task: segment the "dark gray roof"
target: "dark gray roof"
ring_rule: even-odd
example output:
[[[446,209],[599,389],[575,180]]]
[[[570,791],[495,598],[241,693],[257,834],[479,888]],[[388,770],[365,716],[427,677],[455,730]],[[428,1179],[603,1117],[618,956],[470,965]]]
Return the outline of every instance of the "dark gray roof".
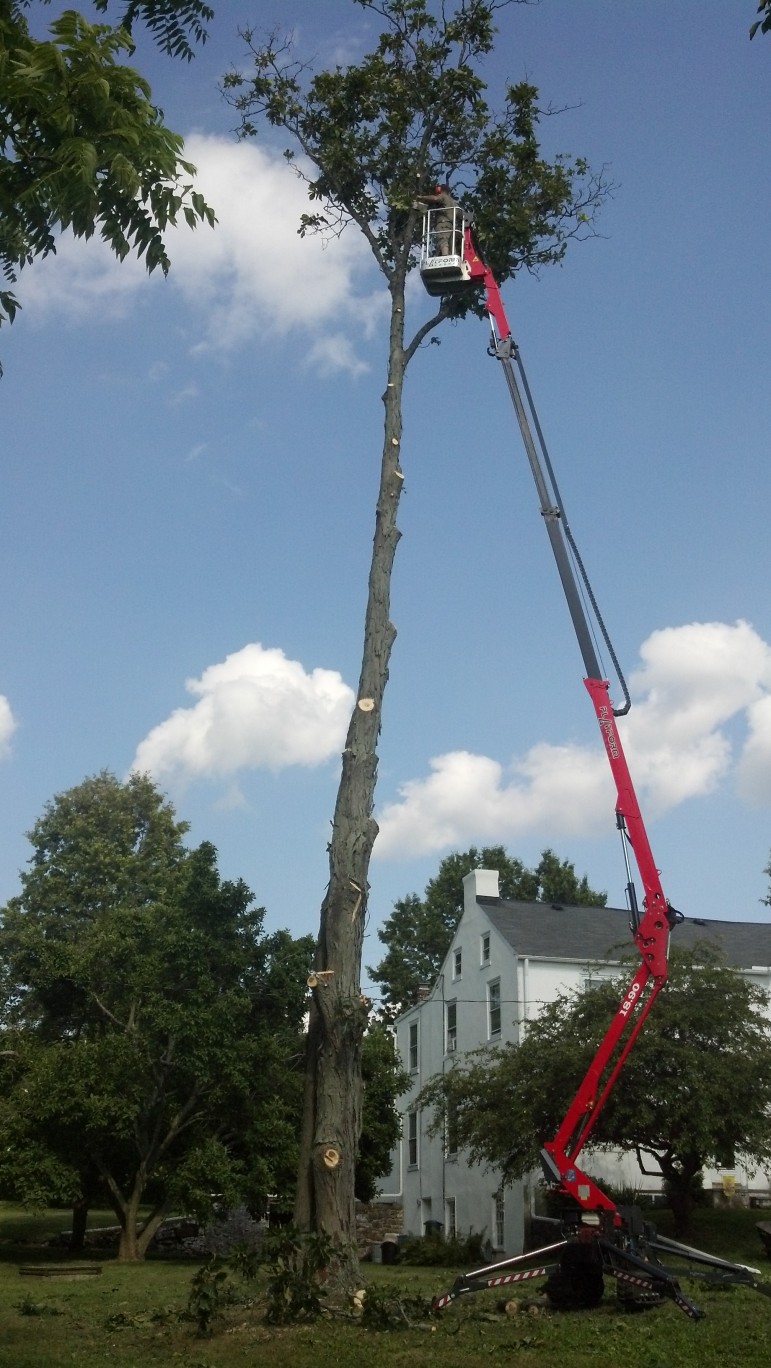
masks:
[[[619,958],[625,951],[634,950],[629,924],[629,913],[626,909],[581,907],[511,901],[481,896],[478,901],[493,925],[520,956],[578,959],[588,961]],[[771,966],[771,916],[769,920],[750,923],[688,918],[672,932],[672,946],[690,948],[705,941],[719,946],[727,963],[746,969],[756,966]]]

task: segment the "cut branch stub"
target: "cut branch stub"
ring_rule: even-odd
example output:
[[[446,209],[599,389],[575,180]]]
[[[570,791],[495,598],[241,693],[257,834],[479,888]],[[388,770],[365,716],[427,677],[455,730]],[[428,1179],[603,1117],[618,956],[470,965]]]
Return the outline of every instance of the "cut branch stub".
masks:
[[[334,974],[335,970],[316,970],[307,978],[307,985],[310,989],[314,989],[320,986],[325,987]]]
[[[324,1150],[323,1157],[323,1162],[326,1168],[332,1170],[339,1165],[341,1156],[339,1151],[334,1146],[329,1146]]]

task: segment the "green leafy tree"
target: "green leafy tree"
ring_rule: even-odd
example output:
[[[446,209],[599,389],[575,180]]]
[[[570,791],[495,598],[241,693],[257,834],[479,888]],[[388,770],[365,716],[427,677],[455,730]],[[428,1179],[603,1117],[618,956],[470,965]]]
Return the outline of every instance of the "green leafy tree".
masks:
[[[771,0],[759,0],[757,7],[757,14],[761,16],[753,22],[750,28],[750,38],[752,39],[758,31],[765,33],[771,31]]]
[[[77,237],[90,238],[97,230],[120,260],[132,253],[144,258],[149,271],[170,269],[162,232],[181,217],[192,227],[203,221],[214,224],[214,213],[193,186],[194,166],[183,158],[183,139],[166,127],[145,79],[122,59],[134,50],[129,28],[137,21],[146,23],[166,52],[191,57],[191,41],[206,37],[202,21],[213,16],[207,5],[160,0],[119,5],[121,27],[89,23],[77,10],[66,10],[52,21],[47,40],[31,37],[25,17],[23,0],[0,0],[0,268],[8,285],[13,284],[20,269],[56,249],[56,235],[67,230]],[[19,304],[11,289],[0,290],[0,321],[12,321]],[[94,0],[97,11],[107,11],[109,0]]]
[[[592,1135],[592,1148],[634,1152],[644,1170],[664,1177],[678,1233],[686,1233],[702,1168],[742,1159],[750,1164],[767,1165],[771,1157],[771,1030],[765,993],[732,968],[725,966],[707,945],[692,952],[674,951],[669,979],[641,1033]],[[420,1100],[441,1115],[452,1106],[460,1142],[472,1159],[499,1167],[508,1181],[518,1179],[539,1166],[540,1147],[553,1138],[609,1024],[629,980],[595,986],[577,996],[559,996],[531,1023],[521,1044],[471,1052],[442,1077],[431,1079]]]
[[[144,24],[152,33],[162,50],[171,56],[178,56],[190,61],[195,54],[191,42],[204,43],[209,35],[204,25],[214,18],[214,9],[202,0],[93,0],[96,11],[103,13],[115,11],[120,27],[131,33],[137,21]]]
[[[383,701],[396,629],[390,618],[390,585],[399,532],[396,520],[404,481],[402,403],[406,369],[429,334],[448,319],[482,307],[476,294],[465,300],[440,299],[431,315],[408,330],[405,318],[408,276],[415,265],[421,218],[415,195],[448,180],[475,216],[480,240],[499,281],[562,260],[569,238],[584,232],[605,190],[580,158],[546,158],[537,140],[541,115],[537,91],[528,81],[509,86],[497,114],[487,103],[481,65],[494,48],[496,0],[467,0],[453,7],[423,0],[353,0],[358,8],[379,17],[383,29],[372,50],[357,62],[316,73],[294,54],[292,40],[244,34],[254,60],[253,71],[231,73],[225,83],[248,137],[264,125],[287,136],[286,155],[306,181],[312,211],[302,216],[300,231],[335,235],[352,229],[361,232],[389,291],[388,352],[383,440],[359,684],[346,742],[329,846],[329,880],[321,911],[317,955],[318,985],[313,993],[307,1059],[305,1118],[296,1212],[297,1224],[349,1241],[354,1230],[354,1173],[361,1119],[361,1055],[368,1008],[360,988],[362,943],[367,908],[369,864],[377,829],[373,813]]]
[[[549,849],[544,850],[537,866],[531,870],[499,845],[453,853],[443,859],[437,875],[428,882],[422,899],[415,893],[395,902],[393,911],[378,930],[378,937],[388,951],[380,963],[369,971],[372,981],[381,986],[383,993],[382,1012],[387,1019],[393,1019],[413,1003],[419,985],[434,983],[463,913],[463,878],[475,868],[498,869],[500,896],[506,899],[565,903],[569,905],[605,906],[607,894],[591,889],[585,875],[579,880],[571,862],[561,860]]]
[[[771,886],[765,898],[761,900],[764,905],[771,907]],[[769,858],[769,862],[763,872],[771,879],[771,858]]]
[[[382,1025],[374,1024],[369,1027],[363,1041],[362,1060],[363,1093],[362,1126],[356,1167],[355,1194],[360,1201],[371,1202],[380,1190],[378,1182],[390,1172],[392,1153],[401,1135],[401,1120],[396,1106],[399,1095],[409,1086],[409,1076],[401,1067],[392,1032]]]
[[[85,1201],[99,1186],[114,1209],[121,1228],[119,1259],[141,1259],[167,1211],[180,1205],[202,1217],[211,1212],[213,1192],[229,1203],[246,1198],[254,1205],[290,1182],[301,1100],[301,1035],[312,941],[263,935],[263,914],[242,882],[221,881],[211,844],[189,852],[182,843],[185,826],[146,776],[132,775],[125,785],[105,772],[52,800],[30,834],[33,855],[19,895],[5,909],[0,930],[0,960],[4,968],[3,1023],[6,1049],[0,1094],[9,1140],[0,1163],[0,1180],[31,1200],[43,1192]],[[46,1155],[46,1165],[31,1173],[28,1153]],[[140,1207],[150,1202],[150,1216],[140,1220]]]

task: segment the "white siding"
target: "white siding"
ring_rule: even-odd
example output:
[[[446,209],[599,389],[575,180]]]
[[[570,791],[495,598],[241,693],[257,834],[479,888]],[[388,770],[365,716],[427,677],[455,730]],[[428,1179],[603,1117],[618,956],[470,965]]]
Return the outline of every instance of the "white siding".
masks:
[[[490,982],[500,984],[501,1028],[497,1041],[517,1040],[517,1021],[521,1012],[518,991],[516,959],[503,938],[492,927],[476,896],[498,896],[498,875],[490,871],[476,871],[466,879],[464,914],[441,971],[427,999],[403,1015],[396,1024],[397,1044],[403,1061],[409,1061],[410,1026],[419,1021],[419,1069],[412,1074],[411,1087],[399,1102],[405,1117],[414,1107],[415,1098],[431,1076],[452,1066],[454,1056],[445,1052],[448,1004],[454,1004],[458,1055],[488,1041]],[[427,1219],[442,1221],[453,1204],[457,1232],[461,1237],[470,1231],[483,1232],[492,1245],[494,1238],[495,1195],[500,1185],[496,1172],[470,1165],[464,1153],[447,1154],[444,1134],[428,1135],[430,1116],[420,1114],[420,1163],[418,1169],[408,1169],[405,1156],[395,1156],[394,1173],[383,1198],[396,1193],[396,1174],[402,1173],[401,1195],[406,1232],[422,1233]],[[523,1205],[521,1184],[505,1193],[506,1254],[521,1252],[523,1231]],[[489,937],[489,962],[482,963],[482,936]],[[457,973],[459,951],[461,972]]]

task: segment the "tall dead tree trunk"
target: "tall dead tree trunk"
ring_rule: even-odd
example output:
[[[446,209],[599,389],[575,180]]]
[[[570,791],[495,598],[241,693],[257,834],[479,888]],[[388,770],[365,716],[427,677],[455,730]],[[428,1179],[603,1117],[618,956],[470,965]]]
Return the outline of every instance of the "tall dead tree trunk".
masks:
[[[385,408],[384,441],[365,619],[362,663],[356,701],[347,733],[329,848],[329,884],[322,906],[313,984],[313,999],[308,1036],[304,1125],[295,1218],[300,1227],[321,1230],[343,1241],[351,1241],[355,1227],[354,1176],[361,1121],[361,1048],[368,1015],[368,1003],[361,993],[361,958],[369,885],[369,863],[378,828],[373,816],[383,698],[396,630],[390,619],[390,583],[396,548],[400,537],[396,519],[404,480],[401,466],[402,394],[407,355],[404,349],[404,278],[391,280],[392,297],[388,378],[383,400]]]

